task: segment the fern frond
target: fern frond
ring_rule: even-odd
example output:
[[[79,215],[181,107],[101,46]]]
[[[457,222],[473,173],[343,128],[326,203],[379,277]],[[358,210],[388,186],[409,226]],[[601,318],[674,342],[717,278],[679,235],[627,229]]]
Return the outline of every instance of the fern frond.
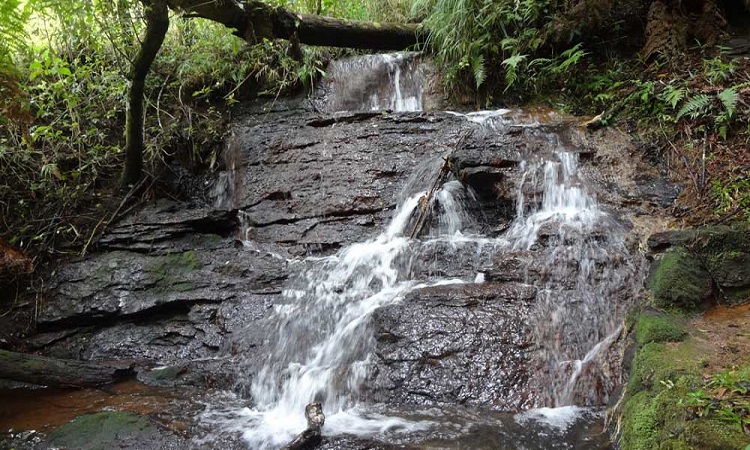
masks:
[[[518,68],[519,64],[527,58],[527,55],[515,54],[510,57],[504,60],[502,64],[505,68],[506,91],[514,85],[518,78]]]
[[[10,57],[10,53],[18,51],[23,45],[26,37],[25,30],[25,26],[26,18],[23,14],[19,0],[0,0],[0,58],[5,59]]]
[[[671,85],[667,85],[664,90],[660,97],[667,103],[671,106],[673,110],[676,109],[677,104],[684,99],[688,91],[686,87],[676,88]]]
[[[690,99],[682,106],[677,115],[677,120],[678,120],[685,116],[688,116],[694,119],[705,113],[706,107],[711,103],[711,99],[708,95],[704,94],[700,94]]]
[[[486,76],[485,67],[485,61],[484,56],[480,54],[481,55],[475,55],[471,58],[470,62],[477,88],[484,82]]]
[[[736,108],[739,98],[739,94],[735,87],[730,87],[720,92],[717,96],[721,102],[725,109],[729,118],[731,118],[736,110]]]

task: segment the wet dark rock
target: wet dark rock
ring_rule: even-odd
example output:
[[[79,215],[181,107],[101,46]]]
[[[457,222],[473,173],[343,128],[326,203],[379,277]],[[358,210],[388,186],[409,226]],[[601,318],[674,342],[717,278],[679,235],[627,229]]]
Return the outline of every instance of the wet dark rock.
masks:
[[[535,255],[531,252],[513,252],[499,254],[494,257],[491,265],[484,270],[485,275],[487,282],[523,282],[532,284],[540,278],[542,270],[541,263],[535,259]]]
[[[441,143],[455,141],[462,123],[457,118],[413,113],[403,115],[358,113],[356,121],[338,121],[340,115],[331,115],[329,119],[311,114],[312,119],[299,118],[301,122],[313,120],[316,125],[332,123],[331,125],[299,128],[289,139],[288,132],[278,133],[278,124],[271,120],[253,126],[235,128],[235,137],[247,167],[243,176],[238,204],[251,228],[250,238],[259,242],[274,242],[284,246],[300,246],[291,254],[299,254],[320,245],[324,248],[337,248],[377,234],[395,206],[399,192],[410,173],[422,161],[445,153],[450,149]],[[424,121],[398,122],[404,117],[425,117]],[[289,192],[282,197],[277,192]]]
[[[97,246],[104,250],[124,249],[129,251],[156,252],[175,252],[174,240],[187,235],[193,235],[200,240],[202,234],[204,239],[210,240],[228,236],[236,230],[239,223],[236,211],[217,210],[209,208],[193,208],[181,203],[162,200],[146,207],[129,216],[112,228],[98,241]]]
[[[254,292],[278,291],[286,275],[286,262],[270,255],[258,255],[253,252],[238,251],[226,240],[211,248],[201,248],[161,255],[145,254],[122,251],[114,251],[96,254],[87,259],[66,265],[58,271],[51,285],[52,299],[40,315],[38,322],[41,327],[52,327],[67,323],[92,323],[101,319],[131,316],[175,308],[183,310],[197,303],[218,303],[232,299],[243,298]]]
[[[436,405],[444,404],[477,405],[505,410],[516,410],[534,403],[533,389],[526,384],[528,373],[524,368],[529,364],[527,350],[530,344],[527,319],[536,290],[528,285],[516,283],[445,286],[421,289],[410,294],[402,303],[380,309],[372,316],[377,338],[376,358],[377,370],[370,384],[373,398],[378,401],[401,404]]]

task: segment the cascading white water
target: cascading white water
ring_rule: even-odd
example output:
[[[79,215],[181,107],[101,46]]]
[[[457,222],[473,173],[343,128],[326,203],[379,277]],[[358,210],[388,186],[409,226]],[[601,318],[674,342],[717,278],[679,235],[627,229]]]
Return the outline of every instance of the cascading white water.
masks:
[[[517,218],[504,238],[510,241],[514,250],[528,250],[535,244],[544,226],[557,225],[561,231],[568,228],[589,232],[595,224],[607,216],[599,208],[596,201],[580,183],[577,178],[578,156],[571,152],[559,151],[553,155],[553,159],[545,159],[531,163],[523,161],[520,166],[522,174],[517,196],[516,212]],[[526,188],[532,191],[531,198],[527,198]],[[541,201],[536,197],[541,186]],[[540,172],[543,177],[539,181]]]
[[[409,291],[417,288],[461,281],[438,279],[421,283],[406,277],[414,260],[407,257],[414,242],[406,236],[415,211],[421,205],[426,192],[422,190],[414,193],[415,187],[424,186],[439,159],[415,172],[387,229],[373,240],[354,244],[329,258],[307,258],[308,267],[301,271],[293,285],[282,293],[288,302],[276,307],[272,321],[277,325],[269,346],[271,350],[264,366],[253,380],[248,390],[257,406],[244,412],[245,426],[244,438],[253,449],[275,448],[285,443],[306,426],[302,412],[309,402],[318,401],[323,403],[326,416],[326,431],[330,433],[345,432],[372,433],[395,427],[412,430],[421,425],[394,418],[364,415],[358,405],[358,392],[367,375],[373,338],[366,328],[368,318],[375,309],[398,301]],[[448,182],[435,195],[435,207],[438,211],[438,226],[430,233],[448,239],[460,231],[463,222],[468,216],[462,198],[466,198],[465,188],[459,182]]]
[[[326,91],[325,109],[330,111],[355,110],[422,111],[424,91],[422,71],[418,53],[398,53],[394,54],[367,55],[333,61],[328,68],[326,77],[323,81]]]
[[[356,405],[356,394],[366,374],[368,342],[370,338],[363,330],[364,321],[374,309],[397,300],[410,285],[409,281],[399,281],[399,270],[395,263],[397,256],[408,244],[408,239],[403,236],[403,230],[421,196],[416,195],[402,205],[387,230],[372,241],[352,245],[336,256],[320,261],[302,274],[299,288],[286,290],[283,295],[292,301],[277,308],[275,321],[279,324],[268,361],[252,384],[251,393],[257,405],[258,419],[257,428],[246,432],[245,437],[255,448],[281,444],[288,441],[290,435],[305,428],[304,417],[299,413],[312,401],[321,401],[325,406],[329,424],[337,413],[345,412]]]
[[[619,381],[610,379],[619,371],[602,369],[600,363],[622,332],[621,321],[630,305],[630,300],[638,297],[638,268],[633,262],[625,243],[625,231],[600,207],[578,174],[579,155],[564,148],[555,132],[547,132],[548,148],[557,149],[547,154],[529,154],[519,164],[520,180],[516,187],[516,217],[507,232],[498,239],[503,242],[498,249],[505,252],[534,251],[543,268],[542,279],[537,281],[538,290],[532,328],[537,346],[538,373],[534,376],[534,383],[546,387],[544,406],[601,405]],[[481,126],[487,132],[494,132],[505,126],[539,127],[539,123],[513,124],[505,118],[508,109],[464,114],[453,113]]]
[[[633,278],[636,268],[628,262],[629,256],[624,241],[624,232],[600,207],[578,177],[578,154],[559,150],[549,159],[543,158],[534,162],[523,162],[520,167],[522,173],[516,205],[517,218],[505,236],[511,251],[526,250],[541,246],[541,257],[545,268],[538,292],[534,332],[542,367],[536,381],[548,387],[547,402],[555,407],[576,404],[600,404],[613,386],[601,386],[612,382],[596,370],[585,370],[615,341],[621,330],[620,322],[629,304],[613,300],[619,290],[634,289]],[[555,135],[549,135],[558,148]]]
[[[421,92],[422,88],[421,83],[421,77],[412,70],[406,72],[404,75],[405,80],[402,80],[402,71],[403,57],[400,53],[396,55],[383,55],[386,57],[385,61],[391,69],[389,75],[392,81],[392,89],[391,94],[387,100],[387,103],[383,104],[375,98],[375,100],[371,105],[371,109],[375,110],[386,109],[391,109],[395,111],[420,111],[423,109]]]
[[[267,344],[268,354],[262,368],[247,382],[240,381],[239,392],[252,398],[253,406],[234,414],[234,430],[241,427],[245,439],[253,449],[278,448],[306,427],[303,415],[305,405],[316,400],[323,403],[326,416],[325,435],[348,434],[371,435],[391,429],[413,431],[430,425],[423,422],[412,422],[371,412],[359,397],[372,362],[374,339],[367,325],[373,310],[398,302],[415,289],[449,283],[484,283],[484,274],[478,273],[461,280],[434,276],[424,255],[450,255],[457,259],[474,258],[489,261],[497,253],[532,252],[543,267],[541,279],[535,280],[537,295],[531,326],[538,371],[531,382],[545,393],[539,406],[598,405],[611,389],[605,371],[597,369],[597,361],[616,341],[625,303],[609,300],[620,290],[634,286],[635,268],[631,266],[622,231],[598,204],[578,175],[578,154],[565,150],[550,132],[550,147],[558,149],[548,154],[530,154],[520,165],[515,219],[505,234],[495,237],[468,234],[465,229],[473,223],[469,205],[476,201],[471,191],[457,181],[446,182],[435,195],[434,218],[424,240],[409,240],[410,226],[427,189],[443,161],[439,158],[418,168],[402,194],[389,226],[377,238],[347,247],[334,256],[298,261],[300,270],[283,294],[286,302],[276,306],[269,323],[274,324]],[[504,110],[466,116],[493,132],[503,126]]]

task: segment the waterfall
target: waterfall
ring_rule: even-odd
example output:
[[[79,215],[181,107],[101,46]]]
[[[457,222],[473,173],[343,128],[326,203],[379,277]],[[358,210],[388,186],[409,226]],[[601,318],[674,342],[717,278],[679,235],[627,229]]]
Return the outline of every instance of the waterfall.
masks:
[[[308,258],[307,265],[283,293],[286,303],[277,306],[271,319],[275,326],[269,344],[269,353],[263,367],[250,383],[241,386],[254,400],[256,407],[247,411],[247,423],[244,437],[253,449],[275,448],[289,441],[291,437],[306,426],[302,413],[309,402],[318,401],[324,405],[327,431],[335,433],[356,430],[361,434],[374,433],[395,427],[412,430],[420,425],[393,418],[360,414],[358,394],[368,374],[373,338],[367,327],[367,321],[375,309],[401,300],[408,291],[429,286],[462,282],[461,280],[441,279],[422,282],[407,278],[413,265],[421,263],[410,256],[419,252],[419,243],[408,238],[409,228],[427,193],[425,187],[443,159],[438,158],[421,166],[404,189],[398,206],[388,227],[374,239],[349,246],[333,256],[325,258]],[[463,223],[469,216],[466,200],[473,196],[458,181],[452,181],[445,184],[435,195],[436,225],[430,231],[430,235],[450,240],[459,235]]]
[[[263,360],[243,364],[236,389],[246,406],[230,414],[233,425],[226,430],[241,430],[245,440],[252,449],[277,449],[306,427],[303,411],[309,402],[322,402],[326,418],[324,435],[353,434],[361,436],[416,432],[451,421],[432,410],[435,421],[407,419],[384,411],[367,402],[367,382],[377,361],[375,337],[369,323],[375,310],[397,304],[416,290],[449,284],[486,284],[483,268],[501,256],[529,255],[527,271],[535,274],[524,282],[532,293],[526,320],[532,345],[513,350],[527,355],[534,402],[525,404],[539,409],[519,415],[521,422],[533,417],[566,417],[566,424],[586,406],[602,406],[618,382],[619,362],[608,360],[622,333],[622,317],[638,291],[639,267],[634,263],[626,244],[626,231],[611,213],[600,206],[579,169],[581,155],[561,142],[560,136],[533,123],[511,123],[507,109],[455,115],[464,117],[474,129],[490,136],[508,126],[531,129],[547,141],[543,149],[529,148],[512,170],[515,177],[515,218],[497,235],[482,234],[483,225],[476,194],[457,178],[444,183],[432,198],[431,217],[419,238],[409,239],[416,217],[424,210],[426,194],[445,160],[437,157],[418,166],[399,196],[389,224],[374,238],[347,246],[332,256],[289,260],[295,269],[266,324]],[[329,80],[336,80],[326,90],[328,110],[362,110],[377,109],[414,110],[422,108],[420,72],[411,67],[413,56],[374,55],[336,62],[329,70]],[[247,240],[244,248],[263,252],[263,248]],[[209,410],[203,417],[216,421],[217,414]],[[460,266],[455,277],[450,265]]]
[[[615,341],[621,330],[620,322],[630,303],[614,301],[619,291],[632,289],[631,298],[636,296],[634,278],[638,268],[629,263],[629,253],[624,240],[624,230],[606,213],[602,211],[594,197],[589,193],[578,174],[578,154],[558,149],[549,159],[543,158],[534,162],[524,161],[520,166],[521,176],[517,194],[516,219],[505,236],[510,251],[527,250],[537,247],[545,270],[539,283],[534,331],[541,366],[536,382],[548,387],[547,402],[553,406],[601,404],[614,383],[596,370],[586,370]]]
[[[328,111],[363,110],[422,111],[424,94],[423,71],[418,53],[388,54],[368,55],[343,59],[332,62],[329,66],[321,88],[325,93],[320,96],[324,99],[322,108]]]

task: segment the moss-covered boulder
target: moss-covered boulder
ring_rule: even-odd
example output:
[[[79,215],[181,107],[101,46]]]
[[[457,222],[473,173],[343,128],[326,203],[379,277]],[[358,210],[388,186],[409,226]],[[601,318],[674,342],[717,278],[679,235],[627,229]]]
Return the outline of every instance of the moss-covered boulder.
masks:
[[[694,310],[706,300],[710,298],[720,303],[738,303],[750,301],[750,230],[746,227],[714,226],[710,227],[672,231],[654,234],[649,239],[648,246],[656,252],[667,249],[656,262],[649,283],[656,307],[686,310]]]
[[[186,438],[177,435],[170,431],[156,425],[148,418],[131,412],[111,411],[105,411],[81,416],[68,423],[59,427],[47,436],[44,448],[55,448],[67,450],[110,450],[175,449],[188,447]]]
[[[654,306],[659,308],[685,310],[695,310],[711,296],[712,280],[711,275],[698,258],[693,253],[682,247],[678,247],[669,250],[658,260],[649,280],[649,288],[651,292]]]
[[[716,416],[706,417],[697,417],[682,405],[696,391],[699,381],[691,376],[685,376],[663,384],[657,389],[642,391],[630,397],[623,408],[623,420],[621,424],[621,433],[620,446],[622,450],[744,450],[750,443],[750,438],[737,427],[733,427],[725,421]]]
[[[744,450],[750,443],[750,438],[735,424],[728,421],[710,407],[714,401],[710,390],[711,382],[705,380],[704,364],[707,348],[685,333],[685,329],[677,320],[651,313],[638,317],[635,327],[637,346],[624,396],[621,402],[617,423],[618,440],[621,450]],[[662,328],[670,331],[662,334]]]

